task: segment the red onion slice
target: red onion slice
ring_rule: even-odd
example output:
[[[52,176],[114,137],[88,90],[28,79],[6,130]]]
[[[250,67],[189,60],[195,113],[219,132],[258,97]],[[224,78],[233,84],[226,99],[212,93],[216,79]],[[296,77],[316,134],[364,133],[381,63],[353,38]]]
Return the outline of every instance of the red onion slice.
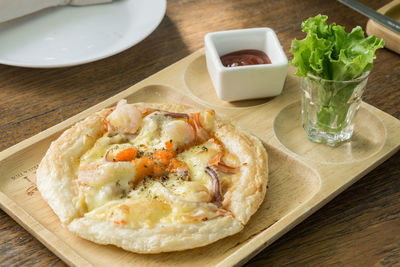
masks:
[[[221,203],[223,199],[221,192],[219,180],[217,173],[210,167],[206,166],[205,171],[212,179],[212,183],[213,199],[213,203],[214,203],[219,207],[223,206],[222,205]]]
[[[185,113],[176,113],[172,112],[164,111],[164,115],[170,117],[178,119],[180,119],[180,118],[189,120],[189,115]]]

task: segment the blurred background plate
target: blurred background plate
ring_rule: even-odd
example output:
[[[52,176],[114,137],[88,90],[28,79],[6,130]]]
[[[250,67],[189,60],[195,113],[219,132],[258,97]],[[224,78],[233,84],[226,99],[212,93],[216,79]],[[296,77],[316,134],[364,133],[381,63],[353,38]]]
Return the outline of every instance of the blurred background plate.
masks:
[[[79,7],[60,7],[47,9],[24,17],[0,24],[0,63],[15,66],[38,68],[47,68],[73,66],[98,60],[116,54],[133,46],[141,41],[153,32],[159,24],[164,16],[166,9],[166,0],[114,0],[114,3]]]

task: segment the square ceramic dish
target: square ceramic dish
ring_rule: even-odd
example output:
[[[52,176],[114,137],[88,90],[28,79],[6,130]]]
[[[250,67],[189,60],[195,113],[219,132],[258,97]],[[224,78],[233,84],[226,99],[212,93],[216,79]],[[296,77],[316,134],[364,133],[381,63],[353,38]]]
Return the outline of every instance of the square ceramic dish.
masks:
[[[287,73],[288,61],[286,56],[274,31],[269,28],[253,28],[249,29],[244,29],[216,32],[210,33],[205,36],[205,49],[207,68],[218,97],[223,100],[228,101],[233,101],[269,97],[276,96],[280,94],[283,88]],[[231,52],[250,49],[259,50],[265,52],[271,60],[271,64],[265,64],[230,67],[225,67],[221,62],[220,57]]]

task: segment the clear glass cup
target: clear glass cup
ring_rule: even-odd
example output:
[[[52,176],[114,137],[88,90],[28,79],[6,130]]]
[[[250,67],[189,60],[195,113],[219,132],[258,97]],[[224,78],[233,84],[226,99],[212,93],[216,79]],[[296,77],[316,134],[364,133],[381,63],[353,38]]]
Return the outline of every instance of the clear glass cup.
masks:
[[[302,116],[303,126],[310,141],[335,146],[351,138],[354,128],[353,120],[360,106],[362,93],[363,93],[367,83],[369,72],[364,72],[358,79],[343,81],[326,80],[309,74],[307,77],[301,78],[302,102]]]

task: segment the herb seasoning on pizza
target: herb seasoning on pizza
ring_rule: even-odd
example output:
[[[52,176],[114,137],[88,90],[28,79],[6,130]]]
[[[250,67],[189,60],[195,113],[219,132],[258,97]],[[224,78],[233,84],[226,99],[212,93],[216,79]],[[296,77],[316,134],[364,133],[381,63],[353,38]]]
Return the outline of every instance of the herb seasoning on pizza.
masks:
[[[155,253],[188,249],[203,246],[240,231],[256,211],[264,199],[268,172],[266,151],[258,139],[217,118],[213,109],[199,112],[188,106],[169,104],[129,104],[124,100],[120,100],[115,108],[105,109],[90,116],[66,131],[50,146],[37,171],[37,180],[39,191],[66,227],[83,238],[102,244],[112,244],[137,253]]]

